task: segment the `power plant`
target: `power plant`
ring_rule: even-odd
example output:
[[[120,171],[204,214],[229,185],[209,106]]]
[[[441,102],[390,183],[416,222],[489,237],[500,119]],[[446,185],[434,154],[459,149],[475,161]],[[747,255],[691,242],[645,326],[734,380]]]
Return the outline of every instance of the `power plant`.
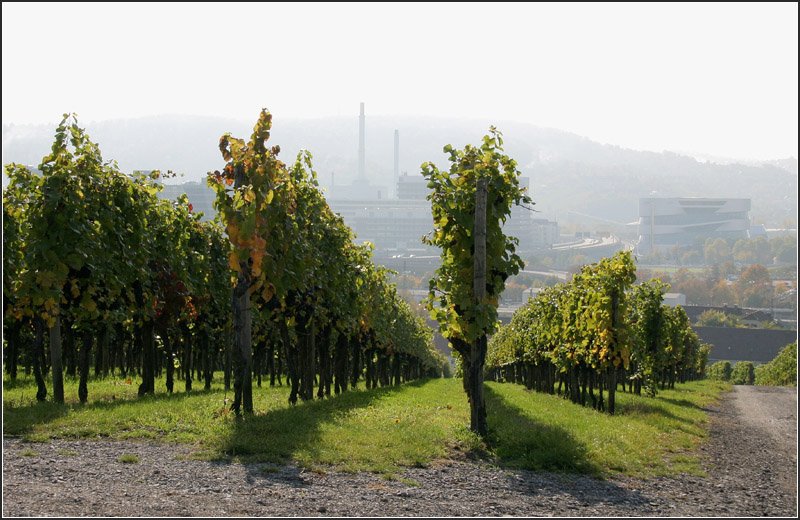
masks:
[[[332,186],[328,203],[335,212],[340,214],[356,234],[358,242],[368,241],[374,244],[376,259],[385,263],[392,259],[405,258],[402,265],[390,265],[389,267],[403,270],[423,259],[430,258],[432,264],[438,261],[437,251],[423,244],[420,238],[433,230],[430,202],[426,199],[429,192],[426,180],[418,171],[413,174],[400,173],[400,130],[394,128],[392,189],[381,186],[376,175],[368,175],[366,161],[366,127],[365,104],[361,101],[359,115],[357,176],[352,183]],[[558,223],[533,217],[533,212],[523,208],[514,208],[511,217],[506,224],[506,232],[520,239],[519,251],[548,249],[559,240]],[[521,179],[522,186],[528,186],[530,179],[526,177]]]

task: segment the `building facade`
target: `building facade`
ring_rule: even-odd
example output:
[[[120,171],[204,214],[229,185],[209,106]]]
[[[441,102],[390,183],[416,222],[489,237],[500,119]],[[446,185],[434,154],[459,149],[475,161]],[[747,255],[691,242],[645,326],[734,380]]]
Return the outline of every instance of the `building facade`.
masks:
[[[396,249],[400,250],[417,249],[428,249],[421,241],[422,236],[432,231],[433,225],[430,204],[427,200],[402,200],[394,199],[374,200],[341,200],[332,199],[328,202],[333,211],[341,215],[346,225],[354,230],[357,243],[372,242],[378,250]]]
[[[375,245],[377,250],[395,250],[399,252],[413,250],[421,252],[433,249],[423,244],[420,238],[434,230],[430,202],[426,199],[429,192],[426,180],[420,175],[403,175],[398,178],[397,189],[398,199],[373,199],[347,200],[334,196],[329,201],[332,210],[342,216],[345,222],[356,233],[358,242],[370,241]],[[503,233],[519,239],[518,252],[531,252],[550,248],[559,238],[559,228],[556,222],[533,217],[534,213],[529,208],[514,206],[510,216],[503,226]],[[521,186],[527,186],[529,178],[521,178]]]
[[[747,238],[750,227],[750,217],[751,199],[709,198],[641,198],[639,204],[639,238],[637,246],[637,253],[645,255],[660,249],[665,249],[677,246],[690,246],[710,238],[738,239]]]

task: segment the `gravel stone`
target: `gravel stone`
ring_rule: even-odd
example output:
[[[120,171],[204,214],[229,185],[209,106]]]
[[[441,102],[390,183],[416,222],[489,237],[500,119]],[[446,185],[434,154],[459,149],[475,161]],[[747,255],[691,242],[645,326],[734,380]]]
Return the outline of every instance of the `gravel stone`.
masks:
[[[688,475],[647,479],[624,477],[600,480],[585,476],[502,469],[480,461],[439,461],[426,468],[408,468],[400,476],[402,480],[386,480],[372,473],[307,472],[295,465],[247,464],[186,460],[192,449],[186,446],[101,440],[93,441],[61,440],[32,444],[17,438],[3,438],[3,516],[260,516],[410,516],[711,517],[797,516],[797,391],[789,388],[738,386],[708,410],[711,418],[708,440],[699,449],[708,478]],[[125,464],[117,461],[122,454],[136,454],[140,462]],[[35,450],[38,456],[23,456],[23,450]]]

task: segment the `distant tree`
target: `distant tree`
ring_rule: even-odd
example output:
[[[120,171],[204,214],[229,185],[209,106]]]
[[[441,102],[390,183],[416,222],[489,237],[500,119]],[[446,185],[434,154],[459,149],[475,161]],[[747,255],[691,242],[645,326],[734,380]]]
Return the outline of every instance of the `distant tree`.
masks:
[[[709,303],[712,305],[732,304],[737,301],[735,293],[731,285],[724,279],[720,279],[710,290],[710,299]]]
[[[686,278],[679,282],[674,282],[673,292],[681,293],[685,295],[688,303],[696,304],[705,304],[709,303],[709,287],[706,282],[706,281],[700,278],[690,277],[691,278]]]
[[[727,242],[724,239],[719,238],[715,239],[708,239],[705,244],[704,251],[705,260],[707,264],[713,264],[720,263],[731,260],[731,250]]]
[[[684,265],[698,265],[702,263],[703,257],[699,251],[693,249],[683,253],[681,257],[681,263]]]
[[[760,236],[753,239],[754,246],[756,253],[756,263],[767,264],[772,264],[774,256],[767,238]]]
[[[722,276],[720,272],[720,268],[719,264],[712,264],[707,267],[705,277],[709,285],[713,285],[717,283],[717,282]]]
[[[770,251],[775,260],[782,263],[796,263],[797,259],[797,237],[787,236],[785,237],[776,237],[769,240]]]
[[[765,307],[770,306],[773,293],[771,278],[767,269],[762,264],[753,264],[743,270],[735,285],[739,301],[742,306],[759,307]]]
[[[736,316],[720,311],[710,309],[700,314],[696,323],[697,326],[710,327],[727,327],[740,328],[744,327],[740,319]]]
[[[728,260],[723,262],[719,265],[719,273],[721,277],[726,278],[732,276],[738,275],[739,269],[735,265],[732,260]]]
[[[743,264],[752,264],[756,263],[767,264],[771,264],[773,260],[773,255],[771,247],[766,238],[762,237],[758,237],[754,239],[741,239],[736,242],[733,247],[732,252],[734,260]]]
[[[753,242],[746,239],[739,239],[733,246],[732,252],[734,260],[746,264],[751,264],[756,262],[756,254]]]
[[[673,285],[677,286],[693,278],[693,273],[684,267],[680,267],[674,274],[672,279],[673,281]]]

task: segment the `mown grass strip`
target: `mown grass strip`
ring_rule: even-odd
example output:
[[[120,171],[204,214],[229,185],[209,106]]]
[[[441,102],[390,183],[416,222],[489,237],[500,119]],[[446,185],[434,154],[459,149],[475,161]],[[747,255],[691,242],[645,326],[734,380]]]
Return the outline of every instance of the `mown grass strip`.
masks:
[[[469,412],[460,379],[431,380],[372,390],[353,390],[333,398],[289,406],[287,387],[254,389],[255,416],[236,419],[228,410],[232,395],[216,383],[211,390],[166,395],[163,380],[158,382],[156,395],[137,399],[135,383],[112,378],[90,382],[90,403],[82,405],[77,402],[77,381],[66,381],[67,404],[35,403],[35,385],[25,377],[13,383],[4,380],[3,409],[3,434],[20,436],[36,442],[53,438],[79,438],[142,439],[192,444],[196,457],[282,463],[293,459],[306,468],[321,469],[331,466],[344,471],[373,471],[391,475],[408,466],[426,466],[437,460],[477,456],[503,467],[590,474],[601,477],[619,473],[636,476],[668,475],[683,472],[702,473],[694,448],[706,437],[706,408],[730,385],[712,381],[692,382],[650,398],[618,393],[618,415],[612,416],[573,404],[559,397],[531,392],[518,385],[486,383],[490,435],[485,443],[468,430]]]

